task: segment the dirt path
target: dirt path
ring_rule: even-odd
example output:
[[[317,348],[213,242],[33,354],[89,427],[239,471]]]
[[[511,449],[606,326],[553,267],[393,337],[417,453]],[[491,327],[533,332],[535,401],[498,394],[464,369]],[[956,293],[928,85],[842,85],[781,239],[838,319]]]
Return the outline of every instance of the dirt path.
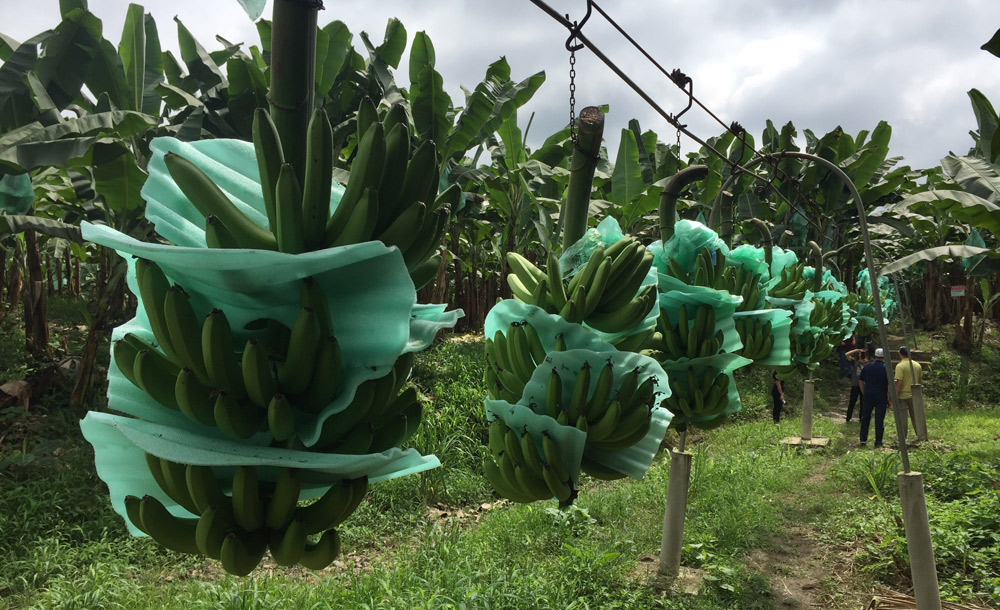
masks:
[[[834,460],[833,456],[818,464],[813,473],[802,482],[802,487],[792,496],[785,498],[785,504],[789,509],[789,526],[780,534],[771,539],[767,547],[753,550],[747,558],[747,566],[763,575],[770,582],[772,600],[776,608],[783,610],[823,608],[830,610],[859,608],[870,599],[863,594],[850,592],[850,586],[844,578],[852,573],[853,548],[834,546],[820,540],[817,532],[810,524],[815,517],[807,502],[796,501],[823,493],[820,489]],[[851,386],[844,384],[838,397],[827,402],[827,409],[815,415],[839,424],[845,424],[846,408]],[[836,434],[841,436],[855,433],[854,427],[843,426]]]

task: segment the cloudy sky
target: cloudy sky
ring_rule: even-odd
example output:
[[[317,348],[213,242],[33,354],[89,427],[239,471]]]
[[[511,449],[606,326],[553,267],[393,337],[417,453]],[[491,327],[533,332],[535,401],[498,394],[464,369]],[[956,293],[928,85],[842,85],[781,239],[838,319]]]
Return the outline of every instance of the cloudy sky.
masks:
[[[978,49],[1000,26],[1000,2],[981,0],[888,0],[646,1],[603,0],[601,6],[669,71],[678,67],[694,79],[695,95],[725,122],[738,121],[758,138],[767,118],[779,125],[788,121],[821,135],[839,125],[852,135],[885,119],[894,128],[889,154],[903,156],[911,167],[932,167],[950,150],[963,155],[970,146],[975,120],[966,92],[975,86],[1000,105],[1000,59]],[[344,21],[353,32],[365,31],[380,41],[389,16],[399,17],[410,34],[425,30],[435,45],[439,70],[455,103],[462,102],[461,85],[471,88],[480,81],[488,64],[505,55],[517,81],[543,70],[548,78],[521,116],[522,129],[534,111],[529,143],[536,145],[568,121],[568,54],[563,47],[567,32],[528,0],[327,0],[319,22]],[[216,33],[234,42],[257,43],[256,31],[236,0],[146,0],[144,5],[157,21],[164,46],[177,47],[173,17],[177,16],[210,51],[218,48]],[[673,129],[586,49],[577,54],[577,106],[610,104],[605,135],[615,149],[620,131],[632,117],[667,141],[674,141]],[[584,30],[588,38],[606,53],[669,112],[684,106],[683,94],[639,55],[596,13]],[[20,41],[58,22],[58,0],[0,0],[0,31]],[[106,38],[118,42],[127,3],[123,0],[90,0],[90,9],[104,21]],[[704,139],[718,134],[722,128],[695,108],[683,118],[692,131]],[[585,0],[549,0],[556,11],[580,19],[587,8]],[[681,147],[688,152],[697,146],[684,137]]]

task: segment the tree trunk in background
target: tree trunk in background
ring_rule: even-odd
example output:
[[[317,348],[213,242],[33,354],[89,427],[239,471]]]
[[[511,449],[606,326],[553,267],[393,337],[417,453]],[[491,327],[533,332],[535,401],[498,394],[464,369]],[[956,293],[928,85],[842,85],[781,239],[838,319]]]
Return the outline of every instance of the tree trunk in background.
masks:
[[[20,240],[14,240],[14,250],[8,273],[7,294],[8,312],[16,312],[21,297],[23,278],[19,262],[22,256]]]
[[[55,283],[56,293],[60,295],[64,294],[63,293],[63,283],[62,262],[60,258],[56,258],[55,263]]]
[[[55,277],[50,255],[46,254],[44,258],[45,262],[45,266],[44,271],[46,279],[48,297],[55,294],[54,283]]]
[[[36,233],[32,230],[25,230],[26,259],[28,274],[28,283],[24,292],[24,314],[26,349],[27,353],[38,358],[46,358],[49,354],[48,342],[49,338],[46,310],[46,294]]]
[[[110,330],[111,321],[121,304],[125,275],[119,272],[125,261],[109,250],[101,248],[99,276],[104,280],[98,282],[96,299],[91,308],[91,322],[77,369],[77,374],[70,397],[69,406],[72,411],[81,415],[91,407],[97,354]]]
[[[74,259],[73,269],[72,288],[73,297],[81,297],[81,289],[80,285],[81,281],[81,264],[79,259]]]
[[[7,286],[7,251],[5,247],[0,247],[0,303],[2,303],[5,290]]]
[[[940,323],[941,310],[939,306],[940,302],[938,294],[939,294],[940,274],[937,261],[929,261],[924,279],[924,326],[925,330],[933,330],[937,328]]]

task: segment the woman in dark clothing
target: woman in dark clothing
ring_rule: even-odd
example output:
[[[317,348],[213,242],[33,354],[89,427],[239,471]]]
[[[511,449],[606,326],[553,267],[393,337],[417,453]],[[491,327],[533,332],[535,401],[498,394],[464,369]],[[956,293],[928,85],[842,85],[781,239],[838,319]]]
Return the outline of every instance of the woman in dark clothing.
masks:
[[[772,372],[772,378],[773,382],[772,389],[773,406],[772,413],[774,423],[779,424],[781,412],[782,411],[785,399],[784,392],[784,382],[776,377],[776,372]]]
[[[846,417],[846,422],[851,422],[855,405],[862,396],[859,379],[861,370],[867,363],[867,352],[863,349],[856,349],[847,353],[846,355],[851,365],[851,390]]]

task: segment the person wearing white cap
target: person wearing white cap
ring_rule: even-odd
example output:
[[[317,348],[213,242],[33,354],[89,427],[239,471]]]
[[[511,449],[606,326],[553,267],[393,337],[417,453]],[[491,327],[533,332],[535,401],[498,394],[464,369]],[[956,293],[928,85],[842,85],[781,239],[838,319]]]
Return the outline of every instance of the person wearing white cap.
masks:
[[[884,353],[882,348],[876,348],[874,361],[864,366],[859,376],[859,382],[862,395],[862,403],[860,423],[860,443],[863,447],[867,442],[870,421],[874,414],[875,424],[875,438],[874,445],[877,449],[883,445],[884,421],[888,403],[888,382],[884,360]]]

